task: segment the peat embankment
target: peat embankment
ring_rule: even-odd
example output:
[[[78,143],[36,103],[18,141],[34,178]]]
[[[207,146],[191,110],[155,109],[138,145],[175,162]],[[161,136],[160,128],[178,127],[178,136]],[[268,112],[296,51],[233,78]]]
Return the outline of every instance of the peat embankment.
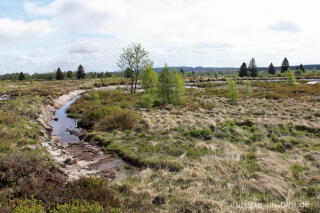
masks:
[[[86,136],[85,130],[78,129],[76,121],[67,117],[66,110],[85,90],[77,90],[61,96],[53,101],[52,105],[46,105],[41,108],[41,113],[38,119],[39,123],[46,128],[46,134],[42,144],[51,155],[54,160],[61,166],[64,173],[68,175],[69,180],[76,179],[82,176],[91,176],[106,177],[111,180],[125,176],[130,170],[125,169],[124,163],[114,152],[102,152],[99,147],[90,144],[80,139]]]

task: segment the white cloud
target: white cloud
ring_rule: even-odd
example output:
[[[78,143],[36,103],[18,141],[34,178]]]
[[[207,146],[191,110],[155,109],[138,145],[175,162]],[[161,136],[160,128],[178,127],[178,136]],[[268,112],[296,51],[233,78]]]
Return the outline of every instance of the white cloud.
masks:
[[[275,31],[292,32],[297,33],[295,32],[300,32],[301,30],[299,26],[298,26],[294,23],[293,23],[286,21],[281,21],[271,26],[270,28]]]
[[[319,4],[317,0],[310,0],[306,2],[285,0],[280,1],[276,0],[263,1],[249,0],[173,0],[89,0],[54,0],[50,4],[42,6],[36,4],[29,0],[24,3],[25,10],[31,16],[49,20],[47,26],[52,26],[62,35],[80,36],[70,44],[61,44],[57,47],[45,50],[39,57],[48,57],[38,62],[50,68],[59,63],[71,64],[80,63],[88,64],[89,69],[104,67],[107,61],[114,70],[118,55],[122,47],[132,42],[140,42],[151,54],[156,66],[160,66],[167,62],[169,65],[204,66],[240,66],[243,61],[247,61],[255,57],[258,65],[266,66],[272,61],[277,66],[286,55],[292,63],[318,63],[317,55],[320,50],[320,40],[316,37],[320,33],[320,29],[316,28],[320,15],[317,10]],[[49,57],[55,54],[55,51],[61,52],[60,56]],[[285,30],[285,33],[278,33],[273,30]],[[299,33],[292,33],[300,29]],[[288,20],[285,24],[282,20]],[[31,51],[23,54],[30,54]]]
[[[29,22],[22,21],[20,20],[16,20],[5,18],[1,19],[0,20],[0,42],[2,43],[15,42],[22,41],[26,41],[30,39],[33,39],[45,36],[51,33],[53,30],[50,26],[49,22],[46,20],[37,20]]]
[[[12,49],[5,53],[6,54],[0,52],[1,63],[0,64],[0,73],[12,72],[16,72],[15,69],[17,70],[31,73],[36,72],[50,72],[57,69],[58,66],[63,70],[74,70],[81,64],[83,65],[86,71],[113,71],[115,67],[114,63],[118,58],[121,49],[124,44],[120,42],[114,42],[114,40],[108,40],[96,38],[92,38],[90,39],[78,39],[71,43],[63,46],[64,47],[59,46],[48,49],[46,48],[34,48],[25,50],[17,49]],[[5,66],[2,64],[4,63],[8,64]]]

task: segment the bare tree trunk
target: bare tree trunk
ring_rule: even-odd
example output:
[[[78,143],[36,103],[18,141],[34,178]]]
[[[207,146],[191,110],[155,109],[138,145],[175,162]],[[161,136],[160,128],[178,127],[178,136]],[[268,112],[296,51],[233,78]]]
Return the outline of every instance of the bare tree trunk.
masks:
[[[131,80],[131,93],[132,95],[134,91],[133,91],[134,77],[132,75]]]
[[[136,92],[137,85],[138,75],[138,71],[136,71],[135,80],[134,95]]]
[[[138,79],[137,78],[134,86],[134,93],[136,93],[137,89],[137,83]]]

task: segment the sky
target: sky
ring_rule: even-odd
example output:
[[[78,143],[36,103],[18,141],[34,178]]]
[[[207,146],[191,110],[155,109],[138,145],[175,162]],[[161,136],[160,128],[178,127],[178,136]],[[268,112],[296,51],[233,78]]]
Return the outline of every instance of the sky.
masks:
[[[52,72],[59,67],[63,70],[75,70],[79,64],[83,65],[86,71],[114,71],[119,70],[116,64],[123,48],[133,43],[140,43],[149,52],[155,67],[160,67],[166,64],[170,66],[200,66],[223,67],[240,67],[243,61],[248,63],[253,56],[258,66],[267,66],[272,62],[277,66],[281,65],[283,58],[287,57],[292,65],[301,64],[320,64],[320,29],[318,25],[320,18],[319,8],[320,2],[316,0],[295,1],[289,0],[163,0],[11,0],[0,0],[0,74],[19,72],[37,73]]]

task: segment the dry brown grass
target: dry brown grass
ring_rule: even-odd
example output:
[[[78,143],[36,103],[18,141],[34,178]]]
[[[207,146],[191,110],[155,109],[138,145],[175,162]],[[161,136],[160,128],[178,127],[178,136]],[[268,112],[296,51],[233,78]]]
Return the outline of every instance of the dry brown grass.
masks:
[[[49,206],[70,201],[72,197],[90,202],[98,201],[102,205],[107,202],[109,206],[120,207],[126,212],[134,211],[141,212],[279,212],[319,212],[320,156],[318,130],[320,122],[319,86],[302,86],[290,87],[280,84],[267,84],[261,83],[253,85],[253,96],[244,96],[243,87],[239,86],[243,96],[237,105],[231,105],[226,101],[224,85],[214,85],[210,88],[188,91],[186,104],[178,108],[172,107],[144,109],[136,108],[136,102],[140,96],[130,96],[118,91],[99,93],[102,107],[113,107],[119,105],[121,113],[115,113],[113,117],[103,116],[102,123],[106,129],[123,129],[119,125],[125,121],[130,109],[141,119],[132,131],[97,132],[105,142],[106,148],[118,152],[141,167],[142,171],[137,174],[115,182],[111,187],[106,180],[93,180],[84,179],[78,182],[65,185],[58,181],[58,177],[53,175],[59,173],[46,157],[22,157],[10,156],[10,152],[34,152],[23,144],[30,144],[41,133],[33,121],[37,116],[37,108],[44,103],[50,103],[50,99],[74,88],[88,86],[88,82],[72,85],[72,81],[48,83],[48,89],[38,90],[43,84],[35,82],[35,85],[21,84],[21,88],[15,85],[10,90],[16,99],[0,106],[0,112],[4,117],[0,118],[1,156],[0,169],[4,175],[0,176],[1,184],[8,186],[18,185],[14,194],[17,198],[34,196],[43,201]],[[302,209],[298,207],[281,209],[265,206],[259,209],[237,208],[231,205],[238,202],[267,204],[273,202],[277,203],[287,201],[298,203],[309,202],[310,207]],[[81,102],[75,104],[74,113],[82,113],[96,108],[86,96]],[[201,134],[210,127],[212,131],[207,138]],[[271,94],[270,99],[258,95],[267,93]],[[278,150],[274,147],[279,144],[283,145]],[[27,129],[27,136],[21,134]]]

